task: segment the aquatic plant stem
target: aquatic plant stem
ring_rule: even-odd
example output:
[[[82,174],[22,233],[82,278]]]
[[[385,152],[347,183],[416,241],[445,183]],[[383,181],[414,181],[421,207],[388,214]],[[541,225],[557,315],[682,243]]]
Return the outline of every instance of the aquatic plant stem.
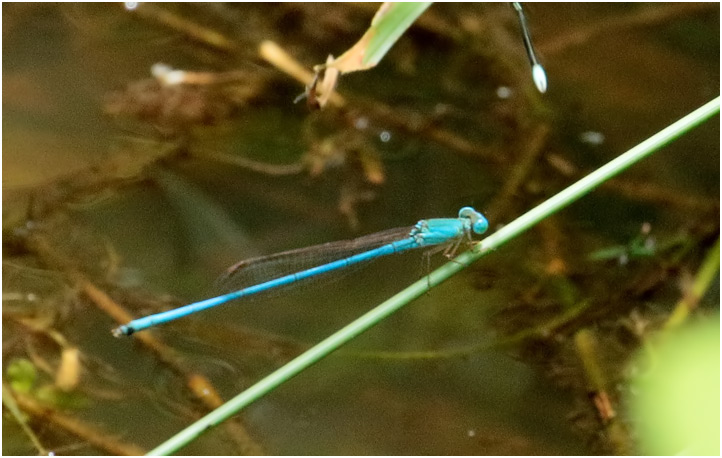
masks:
[[[664,129],[521,216],[484,239],[474,247],[392,297],[258,382],[223,405],[150,451],[147,455],[166,455],[175,452],[206,431],[226,420],[364,332],[428,291],[430,287],[438,285],[488,253],[500,247],[542,220],[569,205],[588,193],[605,181],[618,174],[718,113],[720,109],[720,97],[711,101]]]
[[[720,240],[718,238],[714,246],[710,249],[705,257],[703,262],[692,283],[678,303],[663,328],[668,331],[676,328],[684,323],[689,314],[697,307],[712,283],[718,274],[720,263]]]

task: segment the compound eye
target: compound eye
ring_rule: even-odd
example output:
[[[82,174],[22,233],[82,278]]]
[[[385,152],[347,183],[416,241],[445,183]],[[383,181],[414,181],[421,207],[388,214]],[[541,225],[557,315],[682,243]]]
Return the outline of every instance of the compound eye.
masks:
[[[477,234],[482,234],[488,230],[489,224],[487,220],[483,215],[479,214],[479,218],[475,221],[472,220],[472,230]]]

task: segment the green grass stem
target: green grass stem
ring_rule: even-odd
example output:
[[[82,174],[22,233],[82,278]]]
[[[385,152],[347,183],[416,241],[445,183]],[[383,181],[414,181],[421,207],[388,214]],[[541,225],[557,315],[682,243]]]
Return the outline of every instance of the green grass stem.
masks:
[[[688,291],[686,291],[676,306],[665,325],[665,330],[671,330],[680,326],[697,306],[704,296],[715,279],[718,278],[718,274],[720,263],[720,240],[718,238],[714,246],[708,252]]]
[[[438,285],[480,258],[511,240],[539,222],[569,205],[588,193],[605,181],[620,173],[718,113],[720,109],[720,98],[717,97],[580,180],[477,243],[474,247],[392,297],[322,341],[318,344],[236,396],[223,405],[150,451],[147,455],[167,455],[177,451],[203,433],[218,425],[300,373],[367,330],[385,319],[415,299],[427,292],[429,288]]]

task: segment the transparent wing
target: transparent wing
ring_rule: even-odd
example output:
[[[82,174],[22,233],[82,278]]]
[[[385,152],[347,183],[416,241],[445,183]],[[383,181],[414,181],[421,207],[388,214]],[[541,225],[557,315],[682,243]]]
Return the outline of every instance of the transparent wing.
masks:
[[[266,256],[252,258],[244,260],[228,268],[226,272],[215,282],[214,290],[222,294],[239,290],[247,287],[277,278],[358,254],[407,237],[411,231],[411,227],[392,229],[349,240],[338,241],[286,251]],[[308,283],[319,278],[313,277],[301,282]],[[346,273],[349,269],[342,269]],[[338,274],[344,275],[343,271]],[[327,277],[330,275],[321,275]]]

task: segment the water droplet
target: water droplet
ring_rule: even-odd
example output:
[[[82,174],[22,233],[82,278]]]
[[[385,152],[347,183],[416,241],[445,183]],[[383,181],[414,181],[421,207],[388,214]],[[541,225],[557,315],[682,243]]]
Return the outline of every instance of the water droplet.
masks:
[[[505,86],[501,86],[496,89],[496,94],[499,99],[506,99],[510,98],[513,93],[513,92],[510,87]]]
[[[592,131],[587,131],[580,134],[579,138],[581,142],[586,143],[593,146],[598,146],[604,143],[605,139],[604,133]]]
[[[368,127],[369,123],[368,118],[364,117],[360,117],[358,118],[357,118],[354,125],[359,130],[364,130]]]

